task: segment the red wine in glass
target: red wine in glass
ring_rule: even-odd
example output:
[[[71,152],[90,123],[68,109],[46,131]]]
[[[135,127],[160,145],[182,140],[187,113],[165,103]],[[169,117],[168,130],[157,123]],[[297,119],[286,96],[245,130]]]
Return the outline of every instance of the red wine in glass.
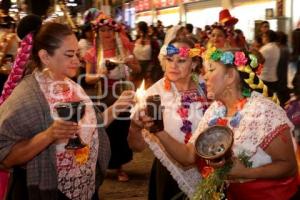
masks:
[[[78,123],[79,120],[83,117],[85,110],[85,105],[83,102],[79,101],[80,102],[73,102],[61,103],[55,106],[55,108],[57,112],[59,117],[63,119],[63,120],[70,121]],[[77,134],[73,136],[75,137],[70,138],[66,146],[65,145],[65,149],[70,150],[74,150],[83,148],[87,145],[83,143],[80,137]]]

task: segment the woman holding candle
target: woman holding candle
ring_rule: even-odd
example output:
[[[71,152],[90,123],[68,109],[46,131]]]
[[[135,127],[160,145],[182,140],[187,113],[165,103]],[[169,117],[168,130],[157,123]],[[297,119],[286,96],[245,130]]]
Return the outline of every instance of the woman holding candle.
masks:
[[[98,189],[104,178],[110,155],[110,148],[109,141],[103,126],[109,125],[122,109],[126,109],[132,101],[134,95],[129,92],[121,96],[119,100],[102,113],[98,110],[80,86],[69,78],[75,76],[80,63],[77,55],[79,54],[78,42],[73,32],[68,26],[57,23],[48,23],[42,24],[40,17],[29,15],[22,19],[18,26],[18,35],[22,40],[21,47],[7,82],[0,100],[0,169],[12,169],[11,183],[8,192],[8,199],[19,200],[35,199],[44,200],[94,200],[98,199]],[[80,101],[85,106],[85,113],[77,123],[55,118],[56,106],[61,103],[69,104]],[[66,150],[65,146],[76,133],[86,146],[82,149],[74,150]],[[30,65],[35,71],[23,78],[25,67],[29,58],[32,58]]]
[[[161,100],[161,104],[164,108],[163,116],[164,130],[179,143],[183,144],[188,142],[191,136],[202,116],[208,106],[208,101],[206,97],[206,90],[204,82],[199,75],[199,67],[201,67],[201,60],[200,56],[203,50],[188,39],[185,38],[181,39],[175,39],[169,43],[165,57],[166,61],[166,66],[165,77],[158,81],[147,90],[144,98],[154,95],[160,95]],[[176,195],[181,194],[181,190],[185,188],[185,177],[178,172],[184,172],[169,156],[165,151],[161,143],[156,140],[152,135],[148,134],[143,135],[145,142],[138,140],[139,135],[142,130],[142,123],[138,120],[134,120],[131,124],[129,138],[128,138],[130,146],[136,150],[142,150],[145,146],[146,141],[156,157],[153,163],[151,174],[149,189],[149,199],[154,200],[160,200],[171,199]],[[192,173],[189,169],[186,173]]]
[[[96,93],[98,94],[95,101],[100,102],[101,110],[104,107],[108,107],[114,103],[122,92],[123,91],[129,89],[128,86],[132,88],[135,86],[130,81],[134,79],[140,70],[139,64],[132,54],[133,45],[126,36],[125,30],[110,17],[100,12],[96,20],[92,22],[94,30],[96,31],[95,47],[88,51],[85,56],[86,66],[86,82],[91,84],[95,83],[98,85]],[[110,169],[116,170],[119,181],[129,181],[128,175],[122,170],[122,165],[132,160],[132,152],[128,145],[127,141],[128,131],[130,123],[128,112],[122,112],[119,119],[114,120],[106,130],[108,134],[110,141],[112,153],[111,159],[109,165]]]
[[[279,103],[275,94],[269,92],[267,88],[255,73],[260,73],[262,67],[256,56],[250,52],[236,51],[231,50],[223,51],[215,48],[206,50],[205,57],[205,78],[207,85],[207,93],[209,98],[214,98],[215,100],[208,109],[201,120],[193,136],[188,144],[182,144],[175,140],[165,131],[157,132],[155,136],[163,145],[168,153],[176,160],[184,166],[188,166],[193,165],[200,161],[199,168],[203,173],[206,168],[205,162],[196,155],[194,144],[196,138],[200,134],[207,128],[215,125],[228,126],[233,132],[234,141],[232,147],[233,155],[232,159],[233,163],[226,177],[229,181],[229,186],[227,190],[228,199],[234,200],[239,199],[247,200],[258,199],[286,200],[291,199],[297,190],[296,177],[297,167],[292,140],[292,132],[294,127],[288,119],[284,111],[272,101]],[[208,165],[221,167],[225,162],[215,163],[207,160]],[[145,127],[151,126],[151,119],[144,117]],[[248,167],[246,167],[240,156],[247,158]],[[190,181],[191,189],[196,191],[195,186]],[[190,174],[191,181],[197,174]],[[265,97],[271,97],[273,101],[269,99]],[[208,178],[207,174],[202,173]]]

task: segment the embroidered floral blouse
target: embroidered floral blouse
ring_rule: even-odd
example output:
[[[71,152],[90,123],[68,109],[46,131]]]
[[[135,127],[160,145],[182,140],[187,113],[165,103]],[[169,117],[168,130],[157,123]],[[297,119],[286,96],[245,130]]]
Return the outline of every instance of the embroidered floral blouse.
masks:
[[[206,92],[204,81],[200,80],[198,90],[191,90],[183,92],[178,92],[174,84],[172,82],[170,91],[166,91],[164,84],[165,79],[163,78],[150,87],[147,91],[147,95],[152,95],[159,94],[161,97],[161,103],[165,108],[163,113],[164,127],[165,131],[173,138],[182,143],[187,143],[190,138],[186,137],[188,133],[193,134],[197,126],[209,104],[209,103],[205,96]],[[143,133],[145,141],[153,152],[156,158],[168,169],[182,191],[186,193],[190,197],[192,197],[195,187],[201,178],[197,168],[183,169],[166,151],[157,138],[145,131]]]
[[[87,162],[79,163],[76,159],[74,151],[68,151],[64,148],[67,143],[66,140],[57,141],[56,150],[56,157],[58,181],[58,189],[69,198],[75,200],[89,200],[95,192],[95,175],[99,141],[96,126],[96,115],[92,105],[92,103],[81,87],[71,80],[66,78],[64,81],[55,81],[42,72],[35,72],[35,76],[49,104],[51,113],[52,113],[54,118],[57,116],[54,107],[57,103],[63,102],[82,101],[85,103],[85,113],[81,120],[78,123],[80,127],[79,135],[83,142],[88,148],[88,157],[86,161]]]

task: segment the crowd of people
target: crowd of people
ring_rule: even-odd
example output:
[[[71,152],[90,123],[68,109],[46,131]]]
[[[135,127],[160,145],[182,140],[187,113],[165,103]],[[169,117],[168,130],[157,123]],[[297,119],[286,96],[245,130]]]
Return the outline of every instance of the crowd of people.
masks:
[[[203,196],[197,196],[202,190],[200,185],[229,163],[227,159],[209,160],[199,156],[195,147],[197,138],[206,130],[216,126],[227,127],[232,131],[233,143],[231,149],[230,168],[222,178],[226,184],[216,190],[209,199],[268,199],[279,200],[298,199],[300,195],[298,191],[299,185],[297,161],[297,148],[300,143],[300,28],[293,30],[290,51],[287,33],[271,30],[268,21],[263,21],[252,43],[248,43],[241,30],[234,27],[239,21],[226,9],[220,10],[218,22],[195,30],[192,24],[164,27],[160,21],[154,26],[141,21],[136,24],[136,37],[133,41],[126,26],[96,8],[85,11],[83,22],[79,32],[75,32],[69,25],[43,19],[34,15],[28,15],[17,23],[5,15],[0,19],[0,62],[1,66],[0,129],[0,197],[12,200],[34,200],[99,199],[98,192],[108,169],[115,170],[118,181],[125,182],[131,179],[122,166],[133,159],[133,153],[149,148],[155,156],[150,174],[148,200],[188,199],[208,199]],[[155,130],[151,127],[159,122],[149,114],[146,99],[157,95],[161,98],[163,127]],[[68,108],[70,114],[76,102],[78,115],[72,118],[61,117],[60,107]],[[135,92],[144,80],[146,87],[142,99]],[[293,80],[289,80],[289,65],[296,70]],[[67,147],[76,137],[78,142],[71,148]],[[241,154],[248,159],[249,167],[240,158]]]

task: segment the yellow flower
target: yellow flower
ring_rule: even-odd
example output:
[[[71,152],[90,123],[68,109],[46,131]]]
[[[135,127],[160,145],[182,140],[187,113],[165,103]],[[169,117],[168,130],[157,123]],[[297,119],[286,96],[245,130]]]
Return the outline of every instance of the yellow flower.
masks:
[[[80,149],[78,149],[74,151],[75,159],[76,163],[80,164],[78,165],[84,164],[86,163],[89,157],[90,150],[88,146],[85,147]]]
[[[212,47],[208,49],[207,49],[205,53],[205,57],[204,55],[205,60],[210,60],[211,55],[217,50],[216,47]]]

